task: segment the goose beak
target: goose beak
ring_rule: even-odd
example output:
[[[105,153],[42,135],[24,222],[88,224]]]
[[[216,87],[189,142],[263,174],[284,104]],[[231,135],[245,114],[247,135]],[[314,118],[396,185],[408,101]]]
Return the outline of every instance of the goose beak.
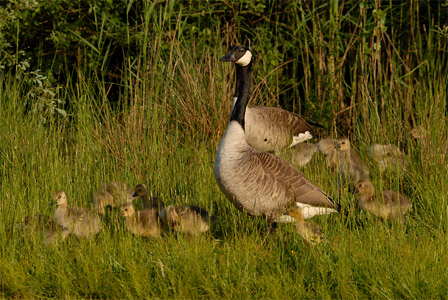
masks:
[[[230,52],[225,55],[225,56],[220,59],[220,61],[227,62],[235,62],[236,60],[234,56],[234,53]]]

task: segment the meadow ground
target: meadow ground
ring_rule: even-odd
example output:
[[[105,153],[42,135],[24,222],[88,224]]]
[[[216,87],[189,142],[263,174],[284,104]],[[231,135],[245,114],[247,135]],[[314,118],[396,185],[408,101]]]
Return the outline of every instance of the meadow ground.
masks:
[[[304,68],[303,79],[290,85],[303,87],[307,107],[313,120],[321,113],[325,128],[319,131],[320,137],[348,135],[367,163],[367,149],[372,143],[395,144],[406,153],[407,169],[396,169],[381,173],[373,163],[369,163],[372,181],[377,188],[396,190],[408,196],[414,204],[404,224],[381,221],[360,210],[354,194],[346,187],[338,198],[337,174],[326,167],[325,158],[318,153],[302,172],[341,204],[341,213],[311,219],[324,228],[326,239],[320,245],[310,246],[300,238],[292,224],[280,224],[276,232],[268,234],[268,223],[262,218],[254,218],[237,211],[218,188],[213,173],[215,152],[228,120],[234,81],[232,65],[218,62],[228,43],[236,41],[235,36],[228,37],[229,41],[185,42],[183,35],[163,30],[143,33],[142,53],[124,63],[119,97],[112,101],[111,85],[91,69],[85,56],[74,69],[67,70],[66,83],[54,88],[36,83],[30,87],[30,77],[4,72],[0,79],[0,298],[204,298],[227,299],[263,298],[276,299],[294,298],[395,299],[448,298],[448,186],[447,163],[448,133],[446,111],[446,37],[416,31],[411,44],[428,46],[424,52],[392,48],[398,38],[391,29],[391,44],[385,36],[381,40],[384,52],[364,48],[379,40],[373,35],[367,38],[356,31],[346,36],[324,31],[326,44],[319,44],[318,32],[299,27],[297,38],[304,37],[296,51],[295,68]],[[202,206],[219,218],[209,233],[195,237],[169,232],[157,240],[130,235],[119,223],[111,223],[92,240],[70,238],[49,246],[44,244],[40,233],[7,232],[8,226],[16,226],[25,216],[37,214],[52,215],[51,196],[55,190],[65,190],[71,205],[93,208],[92,196],[102,182],[116,180],[126,182],[130,187],[142,182],[168,204],[189,204]],[[250,104],[279,105],[276,96],[283,95],[288,88],[280,84],[284,59],[279,57],[273,70],[264,56],[270,51],[268,40],[257,39],[255,55],[253,94]],[[166,7],[152,7],[153,16],[143,20],[164,28]],[[423,140],[411,141],[407,133],[416,125],[424,125],[429,135]],[[349,17],[338,19],[338,9],[332,10],[327,25],[335,29]],[[313,16],[314,10],[298,11],[296,17]],[[29,91],[34,92],[35,102],[25,101]],[[298,92],[289,98],[292,102],[303,96]],[[182,20],[170,27],[181,28]],[[315,67],[325,65],[325,71]]]

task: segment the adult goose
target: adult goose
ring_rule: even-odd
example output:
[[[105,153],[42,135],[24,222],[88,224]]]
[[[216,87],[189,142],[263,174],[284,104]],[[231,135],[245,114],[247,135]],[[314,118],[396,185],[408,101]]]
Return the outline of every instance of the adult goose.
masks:
[[[296,145],[313,137],[313,128],[307,121],[298,115],[283,109],[274,107],[269,107],[257,106],[255,107],[247,107],[245,114],[245,132],[247,143],[251,146],[262,151],[277,153],[282,150]],[[241,97],[239,88],[244,66],[236,63],[236,87],[232,103],[232,112],[238,97]],[[229,48],[229,52],[237,53],[242,47],[237,46]],[[247,50],[247,52],[241,54],[246,55],[245,60],[251,60],[251,52]]]
[[[326,214],[338,211],[338,205],[325,193],[313,184],[300,172],[296,168],[272,154],[261,151],[249,145],[245,133],[245,121],[246,107],[249,99],[252,61],[250,51],[245,47],[234,47],[220,61],[235,62],[240,69],[238,98],[233,108],[228,126],[219,144],[214,165],[214,174],[219,187],[230,201],[240,210],[252,216],[266,216],[269,222],[277,222],[294,221],[288,216],[283,219],[282,215],[287,213],[289,207],[295,204],[301,208],[305,219],[318,214]]]

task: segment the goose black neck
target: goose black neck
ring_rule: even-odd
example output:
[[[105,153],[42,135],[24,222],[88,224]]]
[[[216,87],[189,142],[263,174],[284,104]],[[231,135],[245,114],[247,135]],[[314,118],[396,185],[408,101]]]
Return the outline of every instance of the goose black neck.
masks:
[[[251,72],[252,62],[246,66],[242,66],[236,65],[237,71],[237,77],[238,81],[237,86],[238,90],[237,95],[238,99],[237,100],[234,108],[231,115],[230,121],[237,121],[242,127],[244,131],[245,128],[244,119],[247,105],[250,97],[251,81]]]
[[[236,68],[236,79],[235,86],[234,97],[236,97],[236,99],[239,95],[239,89],[241,77],[241,66],[237,64],[235,64]]]

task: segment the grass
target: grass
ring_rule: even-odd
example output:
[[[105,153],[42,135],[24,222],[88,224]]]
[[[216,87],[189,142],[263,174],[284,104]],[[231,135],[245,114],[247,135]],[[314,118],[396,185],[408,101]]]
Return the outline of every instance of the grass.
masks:
[[[88,62],[81,57],[72,78],[67,69],[67,84],[57,91],[56,97],[66,103],[67,116],[44,110],[33,111],[23,98],[29,88],[25,79],[4,72],[0,82],[0,298],[251,298],[448,298],[448,266],[447,207],[448,203],[446,91],[446,43],[437,44],[438,56],[429,51],[395,53],[388,43],[382,60],[364,53],[363,42],[356,31],[339,34],[337,22],[353,18],[348,16],[338,19],[337,7],[332,7],[326,24],[311,15],[319,9],[306,10],[307,2],[297,13],[297,18],[310,18],[315,27],[311,32],[304,21],[295,34],[306,39],[303,48],[297,48],[297,57],[304,61],[304,85],[308,108],[315,104],[314,116],[331,109],[333,126],[321,132],[323,137],[334,133],[349,136],[365,161],[367,149],[371,143],[395,144],[405,151],[409,166],[406,171],[399,169],[381,173],[374,164],[369,164],[373,183],[377,188],[397,190],[408,196],[414,204],[404,225],[381,221],[359,210],[354,196],[346,189],[339,200],[343,208],[341,214],[316,217],[312,220],[324,228],[328,240],[312,248],[297,235],[292,224],[280,225],[277,232],[268,235],[266,221],[261,218],[252,218],[236,210],[218,188],[213,175],[213,164],[218,143],[227,125],[233,88],[233,66],[218,63],[226,48],[218,36],[214,44],[192,43],[173,33],[168,56],[158,49],[166,47],[163,30],[168,18],[156,8],[145,20],[154,18],[160,35],[145,31],[141,34],[147,40],[140,55],[125,62],[118,103],[109,102],[111,85],[88,68]],[[219,217],[219,221],[209,233],[196,237],[170,233],[158,240],[133,236],[118,226],[110,226],[91,240],[72,238],[47,247],[39,233],[25,234],[15,231],[7,237],[7,227],[21,221],[26,215],[41,214],[52,215],[51,196],[55,190],[64,189],[71,205],[93,208],[92,195],[102,182],[120,180],[132,186],[142,182],[169,204],[193,204],[203,207]],[[271,70],[264,54],[268,49],[261,36],[257,36],[253,104],[277,105],[276,95],[288,94],[278,81],[282,68]],[[318,155],[301,171],[330,195],[337,195],[337,174],[327,168],[323,157]],[[429,130],[427,140],[414,143],[407,138],[410,127],[421,124]],[[334,73],[311,68],[324,65],[332,57],[338,67]],[[350,68],[342,70],[341,58],[352,35],[354,51],[343,57]],[[424,44],[437,37],[415,32],[412,42]],[[335,39],[319,40],[320,29],[328,29]],[[173,29],[182,27],[181,21],[170,25]],[[295,70],[301,66],[296,60],[291,68]],[[313,45],[320,50],[311,56]],[[292,94],[300,98],[298,88]],[[392,30],[391,39],[397,40]],[[290,101],[297,105],[295,96]]]

